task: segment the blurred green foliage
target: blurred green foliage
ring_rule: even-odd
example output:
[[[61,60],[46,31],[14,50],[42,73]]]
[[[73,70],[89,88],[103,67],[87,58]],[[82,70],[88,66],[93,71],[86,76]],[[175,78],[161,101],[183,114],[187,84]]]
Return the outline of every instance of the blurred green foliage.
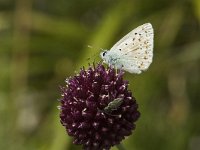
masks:
[[[58,85],[65,85],[64,80],[78,70],[83,65],[87,67],[89,62],[99,61],[98,56],[101,48],[108,49],[118,40],[124,35],[134,28],[146,22],[151,22],[155,31],[155,37],[154,60],[148,71],[140,75],[126,74],[125,78],[130,81],[130,88],[138,101],[141,116],[137,123],[137,127],[132,135],[123,141],[125,148],[129,150],[133,149],[140,150],[200,150],[200,109],[200,0],[194,0],[109,0],[59,0],[55,1],[51,0],[0,0],[0,118],[1,122],[0,129],[0,149],[13,150],[60,150],[81,149],[81,147],[72,145],[71,138],[66,135],[64,127],[62,127],[59,121],[59,112],[56,107],[59,103],[55,100],[61,97]],[[88,48],[88,44],[94,47],[95,48]],[[88,62],[87,58],[91,58]]]

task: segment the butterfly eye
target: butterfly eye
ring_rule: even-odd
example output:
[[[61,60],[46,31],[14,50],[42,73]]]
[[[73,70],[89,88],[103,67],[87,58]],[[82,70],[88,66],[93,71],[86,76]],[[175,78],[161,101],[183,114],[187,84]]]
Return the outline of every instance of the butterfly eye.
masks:
[[[101,54],[104,56],[105,56],[106,52],[106,51]]]

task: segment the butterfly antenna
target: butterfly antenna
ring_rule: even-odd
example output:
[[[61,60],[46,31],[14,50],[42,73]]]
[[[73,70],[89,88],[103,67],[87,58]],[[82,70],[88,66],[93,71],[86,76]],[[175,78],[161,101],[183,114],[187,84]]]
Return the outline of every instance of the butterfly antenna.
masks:
[[[86,46],[89,48],[93,48],[93,46],[89,45]]]
[[[92,45],[87,45],[88,48],[93,49],[101,49],[99,50],[104,51],[104,49],[102,48],[96,47],[90,46]]]
[[[102,51],[104,51],[104,49],[102,48],[99,49]]]
[[[96,58],[97,59],[99,55],[98,54],[100,53],[96,53],[91,56],[92,57],[87,58],[87,61],[91,60],[91,58],[94,58],[94,62],[96,62]],[[100,49],[101,51],[105,50],[101,48],[97,48],[90,45],[87,45],[88,48],[93,49]],[[102,62],[101,60],[100,62]]]
[[[96,55],[95,54],[90,57],[87,58],[87,61],[90,61],[92,56],[92,58]],[[88,48],[93,49],[94,49],[94,47],[90,45],[87,45]]]

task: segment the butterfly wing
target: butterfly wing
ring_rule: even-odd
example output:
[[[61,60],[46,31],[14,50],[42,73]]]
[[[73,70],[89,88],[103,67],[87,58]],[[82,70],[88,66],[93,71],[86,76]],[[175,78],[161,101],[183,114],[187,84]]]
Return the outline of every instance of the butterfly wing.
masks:
[[[140,26],[133,30],[116,43],[110,50],[111,53],[116,54],[119,58],[118,62],[122,67],[125,70],[131,73],[138,73],[138,74],[147,69],[152,62],[153,56],[153,39],[154,35],[152,25],[149,23],[147,23]]]

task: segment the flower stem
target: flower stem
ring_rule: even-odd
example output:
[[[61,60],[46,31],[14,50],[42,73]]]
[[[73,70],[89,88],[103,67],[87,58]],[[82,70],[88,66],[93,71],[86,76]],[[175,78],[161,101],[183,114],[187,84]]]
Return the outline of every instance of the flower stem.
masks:
[[[124,146],[122,145],[124,144],[120,144],[115,146],[119,149],[117,150],[125,150]]]

